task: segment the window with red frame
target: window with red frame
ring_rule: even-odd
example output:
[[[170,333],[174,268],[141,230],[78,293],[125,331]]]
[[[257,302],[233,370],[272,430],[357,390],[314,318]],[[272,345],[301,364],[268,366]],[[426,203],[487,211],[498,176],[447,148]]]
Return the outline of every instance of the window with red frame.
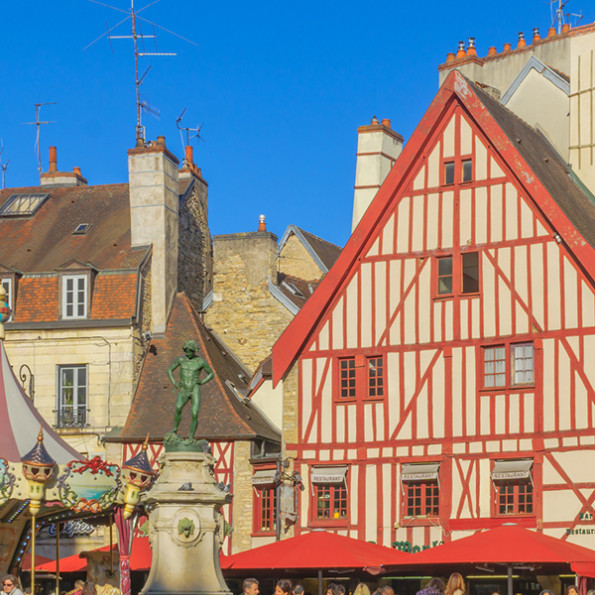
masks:
[[[459,255],[459,259],[452,256],[445,256],[437,258],[436,283],[437,296],[444,296],[474,294],[479,292],[479,256],[477,252],[467,252]]]
[[[429,481],[427,482],[403,482],[405,489],[405,516],[409,517],[432,516],[439,516],[439,484],[435,481]]]
[[[345,485],[340,484],[336,485],[314,484],[313,489],[313,506],[314,520],[319,521],[335,521],[346,520],[348,515],[348,509],[347,490]]]
[[[276,489],[272,487],[255,488],[254,523],[254,533],[274,533],[276,529],[276,512],[277,504]]]
[[[355,357],[339,359],[339,368],[338,372],[339,380],[339,387],[338,391],[339,399],[354,399],[359,396],[367,398],[384,398],[385,378],[384,356],[378,356],[366,357],[364,356],[357,356]]]
[[[528,480],[527,482],[522,482],[508,483],[500,482],[496,484],[497,515],[516,515],[533,514],[533,484]]]
[[[483,347],[483,388],[504,388],[508,386],[529,385],[534,384],[534,346],[532,342],[518,343]]]

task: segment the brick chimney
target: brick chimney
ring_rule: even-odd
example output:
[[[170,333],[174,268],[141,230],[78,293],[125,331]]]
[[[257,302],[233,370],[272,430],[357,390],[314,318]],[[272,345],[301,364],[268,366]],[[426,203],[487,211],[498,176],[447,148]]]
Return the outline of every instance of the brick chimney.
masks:
[[[357,129],[358,135],[358,145],[352,227],[352,231],[354,230],[376,194],[402,150],[403,142],[403,137],[393,130],[389,119],[384,119],[380,122],[374,115],[369,126],[361,126]]]
[[[80,167],[74,167],[72,172],[62,172],[58,171],[57,162],[57,148],[54,146],[49,146],[49,165],[48,172],[40,174],[40,185],[47,188],[56,187],[63,187],[87,185],[87,180],[82,176]]]
[[[152,246],[151,276],[151,333],[161,333],[165,331],[168,317],[177,288],[178,249],[179,190],[178,159],[166,148],[165,137],[159,136],[157,140],[128,150],[129,182],[129,191],[131,215],[131,246]]]

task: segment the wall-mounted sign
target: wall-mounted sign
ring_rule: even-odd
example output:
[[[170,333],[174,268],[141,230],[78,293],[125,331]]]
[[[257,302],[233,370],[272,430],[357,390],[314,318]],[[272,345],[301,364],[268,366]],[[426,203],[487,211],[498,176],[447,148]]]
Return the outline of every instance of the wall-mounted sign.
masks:
[[[81,535],[90,535],[94,530],[93,526],[81,520],[71,520],[63,524],[60,532],[61,534],[70,538]],[[55,537],[57,533],[57,524],[52,524],[48,527],[47,532],[49,537]]]

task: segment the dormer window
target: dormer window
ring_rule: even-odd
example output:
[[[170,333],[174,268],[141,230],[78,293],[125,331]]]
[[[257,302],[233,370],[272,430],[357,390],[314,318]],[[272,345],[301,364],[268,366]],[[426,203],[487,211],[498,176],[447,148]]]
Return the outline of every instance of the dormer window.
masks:
[[[29,216],[34,214],[45,201],[49,197],[49,193],[30,193],[28,194],[14,194],[9,197],[0,208],[0,217],[13,216]]]
[[[62,278],[62,319],[78,319],[87,317],[88,307],[88,275],[64,275]]]

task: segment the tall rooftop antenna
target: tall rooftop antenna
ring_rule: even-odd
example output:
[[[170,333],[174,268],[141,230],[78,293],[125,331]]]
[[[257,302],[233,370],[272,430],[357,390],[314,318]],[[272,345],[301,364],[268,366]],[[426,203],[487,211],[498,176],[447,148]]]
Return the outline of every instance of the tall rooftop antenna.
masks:
[[[37,149],[38,169],[40,176],[42,172],[41,160],[40,137],[40,126],[47,124],[53,123],[56,121],[40,121],[39,117],[40,115],[41,107],[45,105],[53,105],[57,102],[46,102],[44,103],[35,103],[35,108],[36,118],[34,122],[27,122],[24,124],[31,125],[36,125],[36,142],[35,144]]]
[[[575,21],[574,26],[578,25],[583,17],[582,13],[564,13],[564,9],[571,0],[550,0],[551,26],[556,28],[558,35],[562,32],[563,25],[568,22],[568,17],[575,17]]]
[[[10,159],[3,163],[1,160],[2,153],[4,152],[4,147],[2,139],[0,139],[0,167],[2,170],[2,189],[5,189],[5,177],[6,171],[10,162]]]
[[[181,139],[183,147],[190,145],[190,140],[196,138],[200,140],[203,140],[200,134],[203,124],[194,128],[188,127],[182,127],[181,124],[182,119],[187,109],[188,108],[184,108],[180,115],[176,120],[176,125],[180,132]],[[184,132],[186,137],[186,142],[184,146],[184,138],[183,140]],[[191,132],[195,134],[190,135]]]
[[[143,109],[158,116],[158,111],[140,98],[140,87],[144,79],[152,67],[150,65],[139,78],[139,57],[152,56],[174,56],[178,53],[168,52],[147,52],[139,49],[139,43],[146,39],[156,39],[155,33],[147,35],[137,30],[137,24],[141,21],[152,25],[154,30],[158,28],[198,47],[196,43],[138,15],[142,12],[160,0],[155,0],[135,11],[134,0],[130,0],[130,9],[126,10],[112,6],[96,0],[88,0],[94,3],[107,7],[127,15],[127,16],[90,43],[84,49],[88,48],[106,35],[111,45],[111,39],[133,39],[135,74],[136,104],[137,119],[136,124],[136,146],[143,146],[145,142],[145,134],[142,122],[142,115]],[[110,35],[112,31],[129,19],[131,20],[131,35]]]

